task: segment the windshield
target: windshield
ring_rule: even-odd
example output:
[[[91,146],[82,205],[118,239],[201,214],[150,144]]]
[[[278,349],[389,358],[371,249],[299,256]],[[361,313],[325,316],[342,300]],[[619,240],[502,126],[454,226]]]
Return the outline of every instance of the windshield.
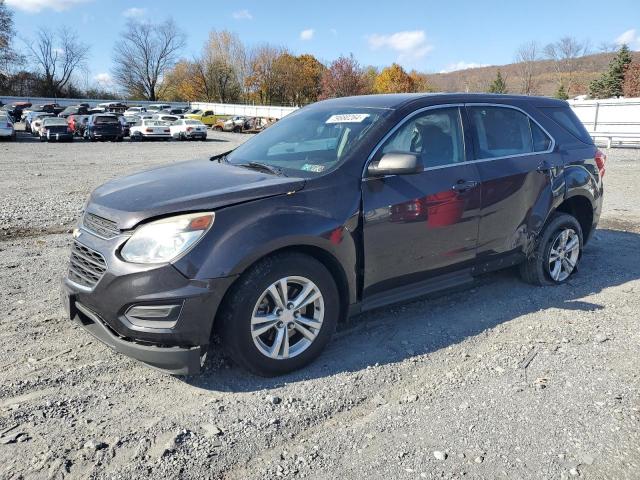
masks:
[[[380,120],[388,115],[389,111],[384,109],[366,108],[328,107],[316,106],[299,110],[290,114],[252,139],[240,146],[228,155],[227,162],[234,164],[248,164],[252,162],[264,163],[285,170],[290,170],[296,173],[308,172],[305,176],[318,175],[331,169],[347,157],[361,142],[366,135]]]

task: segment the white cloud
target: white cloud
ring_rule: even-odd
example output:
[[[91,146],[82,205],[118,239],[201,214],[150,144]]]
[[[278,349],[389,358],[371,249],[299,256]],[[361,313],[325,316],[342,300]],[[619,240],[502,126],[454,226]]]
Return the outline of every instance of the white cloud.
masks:
[[[65,10],[66,10],[79,4],[85,3],[91,0],[6,0],[6,4],[11,7],[31,13],[37,13],[47,9],[52,9],[59,12]]]
[[[635,29],[631,29],[626,31],[616,38],[615,42],[619,45],[626,44],[632,49],[636,49],[636,48],[640,49],[640,36]]]
[[[300,32],[300,39],[305,41],[310,40],[313,38],[315,31],[314,33],[314,29],[305,29]]]
[[[479,68],[489,66],[488,64],[484,64],[471,62],[459,61],[460,62],[453,63],[446,66],[445,68],[438,73],[447,73],[455,71],[475,68]]]
[[[106,88],[111,87],[114,85],[114,81],[112,77],[109,73],[100,73],[94,76],[94,81],[102,87]]]
[[[416,30],[414,31],[402,31],[387,35],[374,34],[367,37],[370,48],[374,50],[383,49],[389,49],[398,53],[398,61],[414,61],[426,56],[429,52],[433,50],[433,46],[428,43],[426,35],[423,30]]]
[[[249,20],[253,19],[253,15],[246,9],[241,9],[243,10],[239,10],[232,13],[232,17],[237,20]]]
[[[146,14],[146,9],[144,8],[132,7],[127,9],[122,12],[122,15],[127,18],[140,18],[145,16]]]

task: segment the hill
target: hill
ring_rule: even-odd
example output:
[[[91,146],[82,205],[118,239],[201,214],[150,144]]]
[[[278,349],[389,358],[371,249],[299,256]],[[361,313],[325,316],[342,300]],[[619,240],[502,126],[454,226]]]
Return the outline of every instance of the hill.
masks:
[[[505,65],[481,67],[455,71],[446,73],[427,74],[428,83],[437,91],[477,92],[487,91],[489,84],[495,79],[498,69],[506,80],[509,93],[523,93],[522,87],[523,81],[522,64],[514,63]],[[594,54],[580,57],[575,60],[575,70],[572,75],[572,85],[569,92],[570,97],[588,93],[588,86],[591,81],[597,78],[607,69],[609,62],[616,52]],[[557,91],[559,84],[556,62],[549,60],[540,60],[532,63],[534,94],[552,96]],[[633,62],[640,62],[640,52],[632,52]]]

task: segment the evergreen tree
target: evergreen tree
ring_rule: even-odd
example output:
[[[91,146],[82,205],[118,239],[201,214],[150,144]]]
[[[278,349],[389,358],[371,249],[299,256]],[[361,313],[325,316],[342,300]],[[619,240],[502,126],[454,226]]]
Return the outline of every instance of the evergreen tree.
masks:
[[[623,88],[625,72],[632,59],[629,49],[626,44],[623,44],[616,55],[611,61],[607,71],[599,78],[591,82],[589,86],[589,95],[595,98],[605,98],[618,97],[623,95]]]
[[[502,75],[500,70],[498,70],[496,77],[489,87],[488,92],[498,94],[503,94],[507,93],[507,87],[506,82]]]
[[[556,98],[563,100],[567,100],[569,97],[564,85],[562,83],[556,92],[555,97]]]

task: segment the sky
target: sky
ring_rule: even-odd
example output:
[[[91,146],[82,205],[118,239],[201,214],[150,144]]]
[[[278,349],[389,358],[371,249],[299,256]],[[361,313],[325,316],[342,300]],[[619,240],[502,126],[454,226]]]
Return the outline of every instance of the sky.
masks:
[[[83,41],[91,46],[85,84],[109,87],[113,44],[129,19],[156,22],[172,17],[187,36],[187,45],[182,54],[189,59],[200,52],[210,30],[226,29],[237,33],[245,43],[251,45],[266,42],[286,47],[295,54],[310,53],[327,62],[352,52],[360,64],[382,67],[397,62],[407,69],[429,72],[447,71],[476,66],[505,64],[513,61],[516,49],[523,43],[534,40],[543,45],[565,36],[590,41],[595,52],[601,43],[626,43],[634,50],[640,50],[640,0],[552,0],[522,1],[402,0],[385,1],[373,0],[271,1],[171,0],[4,0],[14,12],[15,27],[21,40],[16,41],[17,46],[24,46],[40,26],[55,28],[66,26],[75,29]]]

